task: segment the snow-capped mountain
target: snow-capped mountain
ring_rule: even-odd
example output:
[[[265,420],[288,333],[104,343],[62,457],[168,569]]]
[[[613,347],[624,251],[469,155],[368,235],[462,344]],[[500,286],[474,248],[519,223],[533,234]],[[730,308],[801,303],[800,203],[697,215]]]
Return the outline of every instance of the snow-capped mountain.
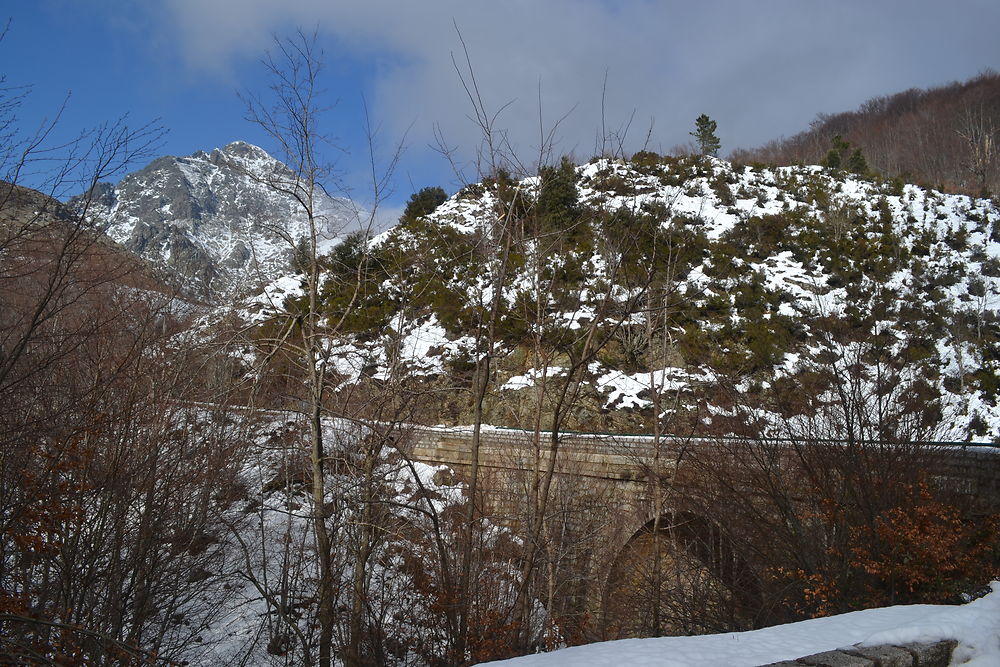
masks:
[[[308,235],[308,221],[295,199],[272,186],[276,180],[287,182],[294,177],[288,167],[258,147],[238,140],[210,153],[200,151],[185,157],[164,156],[155,160],[146,167],[125,177],[117,186],[102,183],[92,213],[113,240],[151,263],[174,272],[194,295],[215,300],[251,291],[288,270],[295,244]],[[350,200],[319,194],[318,207],[321,240],[331,243],[355,216],[357,212]]]

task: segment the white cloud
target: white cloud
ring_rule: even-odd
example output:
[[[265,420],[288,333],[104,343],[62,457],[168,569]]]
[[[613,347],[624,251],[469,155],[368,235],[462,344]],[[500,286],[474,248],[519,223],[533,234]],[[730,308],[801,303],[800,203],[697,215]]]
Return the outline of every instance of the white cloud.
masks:
[[[275,33],[316,26],[329,42],[331,54],[370,64],[375,77],[369,83],[375,115],[396,135],[410,127],[409,144],[421,148],[432,141],[435,122],[468,160],[480,134],[467,117],[472,111],[453,66],[452,57],[463,60],[455,23],[466,41],[486,107],[493,112],[510,102],[497,121],[529,162],[539,143],[539,90],[545,128],[570,111],[560,127],[557,151],[587,158],[594,150],[601,123],[602,82],[607,71],[608,83],[604,109],[608,131],[624,128],[634,111],[627,148],[635,150],[643,143],[652,120],[651,149],[664,150],[687,140],[695,116],[704,112],[717,119],[725,150],[755,144],[803,129],[818,111],[832,112],[851,108],[871,96],[968,77],[1000,60],[990,28],[1000,22],[1000,7],[971,0],[965,11],[928,0],[873,3],[854,0],[832,3],[774,0],[754,2],[619,2],[591,0],[391,2],[387,0],[297,0],[283,4],[270,0],[169,0],[159,11],[188,67],[218,73],[234,62],[260,56]]]

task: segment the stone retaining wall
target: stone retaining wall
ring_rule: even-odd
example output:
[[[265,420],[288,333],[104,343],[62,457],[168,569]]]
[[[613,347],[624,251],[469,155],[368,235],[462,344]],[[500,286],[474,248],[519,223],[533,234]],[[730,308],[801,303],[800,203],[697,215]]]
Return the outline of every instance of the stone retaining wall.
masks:
[[[805,666],[818,667],[948,667],[957,642],[950,640],[932,643],[910,644],[901,646],[887,645],[872,647],[853,647],[815,654],[794,660],[777,662],[761,667],[801,667]]]

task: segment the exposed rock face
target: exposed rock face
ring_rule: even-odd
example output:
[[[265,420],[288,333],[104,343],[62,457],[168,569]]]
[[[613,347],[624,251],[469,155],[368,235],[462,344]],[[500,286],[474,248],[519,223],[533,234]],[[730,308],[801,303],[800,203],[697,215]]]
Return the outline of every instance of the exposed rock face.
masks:
[[[0,180],[0,231],[7,232],[11,225],[18,227],[36,223],[40,224],[50,219],[66,219],[70,217],[69,212],[61,203],[49,196],[37,191]],[[0,233],[0,244],[5,237]]]
[[[263,150],[244,142],[235,142],[209,153],[199,151],[187,157],[164,156],[155,160],[141,170],[125,177],[117,186],[99,184],[90,215],[104,224],[107,234],[128,250],[179,275],[190,291],[206,299],[220,300],[253,290],[288,269],[294,244],[309,233],[306,218],[293,198],[275,190],[267,181],[292,178],[291,170]],[[351,201],[321,195],[318,204],[322,240],[332,241],[355,215]]]

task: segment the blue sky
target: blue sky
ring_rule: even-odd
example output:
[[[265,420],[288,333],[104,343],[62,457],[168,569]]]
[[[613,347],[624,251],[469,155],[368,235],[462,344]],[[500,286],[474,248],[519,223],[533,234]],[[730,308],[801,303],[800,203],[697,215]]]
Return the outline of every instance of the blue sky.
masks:
[[[399,208],[414,189],[437,184],[452,192],[476,175],[476,150],[481,138],[451,58],[462,56],[456,25],[465,39],[487,107],[494,112],[507,105],[496,121],[521,159],[529,168],[538,158],[539,137],[557,124],[553,152],[587,160],[596,150],[603,114],[605,130],[622,138],[627,151],[647,146],[662,153],[688,140],[694,117],[705,112],[718,121],[724,152],[800,131],[819,113],[851,109],[872,96],[966,79],[988,67],[1000,70],[1000,4],[994,0],[837,0],[708,0],[704,2],[579,0],[511,1],[265,0],[37,0],[6,4],[11,28],[0,46],[0,59],[9,84],[34,86],[18,117],[23,130],[36,126],[73,91],[59,128],[65,135],[125,114],[137,125],[158,118],[167,131],[161,153],[183,155],[243,139],[271,149],[262,133],[246,121],[237,90],[263,92],[267,81],[258,62],[277,36],[287,36],[298,27],[317,30],[327,59],[323,87],[333,108],[323,126],[344,150],[333,153],[356,199],[367,197],[362,96],[380,133],[379,161],[386,162],[399,141],[406,146],[388,205]],[[454,166],[433,149],[436,131],[453,150]]]

